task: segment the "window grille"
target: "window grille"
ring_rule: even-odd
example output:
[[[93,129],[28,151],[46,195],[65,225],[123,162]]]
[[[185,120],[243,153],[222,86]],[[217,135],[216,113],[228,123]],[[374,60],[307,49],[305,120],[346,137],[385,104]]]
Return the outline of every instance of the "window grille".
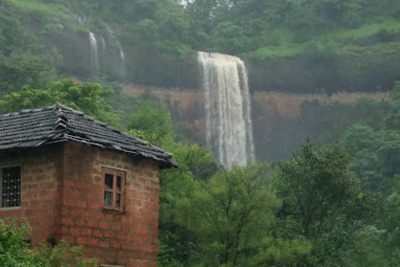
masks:
[[[16,207],[20,206],[21,202],[21,167],[8,167],[1,169],[1,191],[2,195],[1,196],[1,207]]]

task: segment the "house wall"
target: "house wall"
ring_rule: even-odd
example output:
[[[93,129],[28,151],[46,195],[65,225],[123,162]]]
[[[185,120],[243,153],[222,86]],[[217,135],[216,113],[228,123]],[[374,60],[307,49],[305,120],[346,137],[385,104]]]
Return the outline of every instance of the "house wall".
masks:
[[[32,233],[27,239],[34,243],[45,243],[49,239],[54,239],[57,231],[57,220],[59,220],[61,210],[60,201],[62,192],[61,187],[63,164],[63,145],[54,145],[52,146],[46,146],[32,150],[23,150],[16,152],[0,153],[0,167],[21,165],[21,206],[10,208],[0,208],[0,219],[9,220],[15,218],[26,219],[32,228]]]
[[[32,228],[32,233],[29,238],[33,244],[38,243],[44,243],[51,239],[58,241],[63,240],[73,245],[83,245],[86,257],[96,257],[101,264],[132,266],[157,266],[158,238],[159,168],[155,161],[134,159],[126,154],[84,145],[79,143],[72,142],[65,144],[59,144],[13,153],[0,153],[0,166],[21,165],[22,169],[21,206],[17,208],[0,208],[0,219],[22,218],[27,220]],[[125,173],[124,211],[120,212],[105,210],[103,206],[103,171],[104,167],[118,170]]]
[[[62,239],[71,244],[84,245],[86,256],[95,257],[103,264],[133,266],[157,266],[157,251],[159,185],[159,168],[154,161],[134,159],[126,154],[88,146],[78,143],[71,142],[65,145],[64,154],[64,173],[62,201],[63,205],[61,211],[62,217],[57,240]],[[103,193],[104,184],[103,169],[105,167],[122,171],[126,174],[124,205],[125,207],[123,213],[103,209]]]

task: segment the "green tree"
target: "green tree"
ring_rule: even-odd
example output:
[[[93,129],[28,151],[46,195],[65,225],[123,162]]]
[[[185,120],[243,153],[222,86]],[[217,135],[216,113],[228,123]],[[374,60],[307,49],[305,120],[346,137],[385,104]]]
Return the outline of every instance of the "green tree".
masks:
[[[400,175],[397,175],[392,183],[392,193],[388,196],[387,201],[385,216],[385,229],[381,229],[382,235],[380,241],[379,247],[383,250],[383,254],[388,263],[388,267],[397,266],[400,264],[400,206]]]
[[[56,68],[60,62],[61,57],[58,54],[55,49],[46,49],[34,35],[28,30],[24,24],[20,14],[3,0],[0,3],[0,8],[3,12],[0,12],[0,95],[17,90],[24,85],[38,86],[46,86],[51,80],[55,78]]]
[[[198,254],[199,249],[196,240],[196,234],[188,228],[186,224],[180,224],[184,211],[179,206],[181,199],[190,197],[195,193],[197,180],[206,180],[215,172],[217,168],[212,156],[209,151],[194,144],[190,144],[174,143],[172,148],[167,151],[174,153],[174,159],[179,163],[179,169],[166,170],[162,172],[160,180],[161,185],[160,192],[160,202],[159,211],[160,215],[159,224],[159,238],[160,242],[159,261],[159,266],[173,266],[172,263],[188,266],[190,258]]]
[[[248,44],[248,40],[242,28],[230,21],[226,22],[221,22],[213,29],[212,33],[212,37],[215,48],[218,51],[234,54],[237,54],[245,51],[246,47]]]
[[[390,93],[389,110],[388,114],[384,120],[385,121],[385,125],[387,129],[400,130],[400,81],[397,81],[394,86]]]
[[[194,184],[191,193],[177,200],[177,210],[181,216],[176,217],[176,222],[191,233],[196,251],[190,255],[188,264],[202,266],[271,266],[278,263],[294,261],[298,255],[307,254],[311,247],[308,242],[303,239],[275,239],[271,233],[274,226],[275,212],[279,206],[279,201],[269,187],[265,185],[266,175],[270,172],[263,165],[252,165],[247,167],[236,167],[229,171],[221,171],[212,176],[210,180]]]
[[[173,153],[175,159],[179,165],[178,169],[165,170],[161,173],[160,182],[161,186],[160,191],[160,202],[159,211],[160,215],[159,224],[159,266],[182,266],[188,263],[189,256],[196,251],[193,245],[193,233],[183,226],[176,222],[181,216],[177,206],[179,199],[193,194],[195,189],[196,180],[203,180],[207,179],[216,171],[217,167],[210,152],[196,144],[189,144],[177,142],[173,139],[175,135],[169,111],[148,99],[143,99],[138,105],[136,110],[131,116],[129,127],[129,132],[160,147],[165,149],[169,152]]]
[[[353,125],[347,129],[342,139],[343,143],[352,155],[351,167],[359,176],[363,178],[363,183],[365,188],[371,191],[380,192],[386,195],[390,194],[393,177],[400,172],[400,83],[397,82],[390,94],[388,109],[384,115],[376,116],[373,121],[362,121]]]
[[[16,220],[7,223],[0,219],[0,267],[52,267],[61,266],[66,267],[70,266],[83,267],[94,267],[99,265],[92,259],[86,260],[83,259],[83,248],[71,246],[62,241],[60,242],[53,248],[47,245],[37,245],[36,250],[31,250],[29,244],[23,241],[29,236],[31,230],[28,223],[24,222],[18,224]]]
[[[103,89],[101,85],[96,83],[81,83],[66,79],[52,83],[49,89],[34,89],[28,86],[23,88],[19,91],[5,95],[0,98],[0,112],[5,113],[18,111],[22,109],[37,108],[42,108],[54,104],[60,103],[81,111],[100,120],[115,126],[119,126],[120,124],[117,113],[111,106],[106,103],[106,98],[112,94],[112,91]]]
[[[281,232],[285,235],[295,232],[302,234],[313,243],[313,255],[307,259],[307,266],[343,266],[341,251],[353,239],[352,235],[365,224],[364,215],[364,208],[369,207],[365,203],[367,198],[361,193],[359,180],[349,167],[350,157],[343,147],[336,144],[323,146],[319,148],[308,140],[296,154],[289,160],[279,164],[279,172],[276,178],[277,187],[284,203],[280,211],[280,216],[284,228]]]
[[[156,104],[150,100],[143,100],[139,102],[136,112],[131,115],[130,122],[128,128],[134,130],[131,132],[155,145],[161,146],[165,148],[170,148],[172,145],[174,136],[173,131],[173,127],[170,115],[168,111],[164,108]]]

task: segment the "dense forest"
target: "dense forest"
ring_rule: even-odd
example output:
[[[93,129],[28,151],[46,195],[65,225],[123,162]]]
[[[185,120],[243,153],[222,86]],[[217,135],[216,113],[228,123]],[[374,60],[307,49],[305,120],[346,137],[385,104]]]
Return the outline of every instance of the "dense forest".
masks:
[[[214,161],[210,152],[196,144],[184,140],[179,136],[167,110],[155,104],[151,96],[132,99],[135,108],[126,127],[122,126],[120,115],[107,103],[112,92],[95,83],[80,83],[65,79],[54,83],[47,89],[34,89],[26,87],[19,91],[1,97],[0,106],[1,112],[12,112],[24,108],[41,107],[57,102],[64,103],[115,126],[123,127],[126,131],[172,152],[180,168],[162,172],[161,178],[159,236],[159,266],[396,266],[400,263],[399,222],[399,175],[400,131],[398,118],[400,113],[400,84],[397,83],[381,112],[364,117],[348,126],[338,142],[319,146],[309,139],[288,159],[271,164],[264,162],[253,163],[245,167],[235,167],[230,170],[224,170]]]
[[[116,74],[111,71],[101,72],[109,79],[166,87],[197,88],[193,51],[215,51],[238,55],[248,62],[251,90],[277,90],[295,92],[309,92],[366,91],[389,90],[400,76],[395,70],[400,68],[399,42],[400,36],[400,4],[394,0],[301,0],[270,0],[266,1],[248,0],[201,0],[180,2],[171,0],[134,0],[124,1],[114,0],[78,1],[1,0],[0,61],[2,65],[0,83],[10,90],[15,90],[27,83],[38,86],[51,80],[57,72],[86,78],[93,75],[85,66],[90,64],[83,59],[88,52],[84,45],[89,43],[89,31],[105,38],[111,55],[119,45],[125,50],[127,75]],[[115,70],[115,63],[107,57],[108,64]],[[113,37],[109,43],[106,37],[112,31]],[[12,69],[13,75],[5,74]]]
[[[394,0],[192,0],[188,1],[168,0],[0,0],[0,114],[27,108],[37,108],[62,103],[146,140],[172,153],[181,168],[162,172],[160,180],[159,266],[254,266],[299,267],[336,266],[391,267],[400,265],[400,83],[393,83],[400,75],[400,1]],[[189,75],[196,65],[193,54],[196,50],[213,51],[237,55],[246,60],[249,70],[251,90],[278,90],[296,92],[388,91],[388,101],[380,102],[364,99],[351,104],[337,103],[325,105],[316,101],[303,103],[300,117],[280,120],[271,133],[282,139],[294,138],[303,145],[284,148],[279,143],[271,144],[282,153],[269,162],[261,161],[225,170],[215,162],[209,150],[193,142],[182,130],[184,126],[172,120],[169,111],[158,104],[150,90],[140,97],[128,97],[122,93],[122,82],[169,87],[183,85],[195,88],[197,80]],[[111,54],[119,54],[122,46],[127,62],[127,73],[109,73],[100,66],[96,74],[83,65],[73,65],[76,60],[91,52],[86,48],[78,50],[80,41],[89,43],[89,32],[106,37]]]

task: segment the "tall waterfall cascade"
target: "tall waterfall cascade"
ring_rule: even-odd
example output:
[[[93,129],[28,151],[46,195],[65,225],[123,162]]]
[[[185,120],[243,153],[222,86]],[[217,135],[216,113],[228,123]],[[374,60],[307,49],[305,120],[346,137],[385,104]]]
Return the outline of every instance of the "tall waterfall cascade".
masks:
[[[106,24],[107,33],[108,31],[109,38],[114,46],[119,50],[119,56],[121,69],[124,73],[125,71],[125,54],[122,48],[121,44],[115,34],[113,30],[107,25]]]
[[[89,31],[90,50],[90,62],[92,71],[96,74],[99,72],[100,67],[99,63],[98,48],[97,41],[94,33],[90,32]]]
[[[106,25],[106,30],[105,35],[96,34],[92,32],[89,32],[90,58],[90,67],[92,75],[104,74],[125,79],[126,74],[125,63],[125,54],[123,50],[122,46],[120,42],[114,33],[111,28]]]
[[[206,140],[207,144],[212,150],[219,163],[227,169],[229,169],[234,165],[245,165],[250,161],[254,160],[254,152],[250,98],[248,82],[247,70],[243,61],[237,57],[216,53],[198,52],[198,59],[202,72],[203,77],[202,81],[205,92],[206,129]]]

